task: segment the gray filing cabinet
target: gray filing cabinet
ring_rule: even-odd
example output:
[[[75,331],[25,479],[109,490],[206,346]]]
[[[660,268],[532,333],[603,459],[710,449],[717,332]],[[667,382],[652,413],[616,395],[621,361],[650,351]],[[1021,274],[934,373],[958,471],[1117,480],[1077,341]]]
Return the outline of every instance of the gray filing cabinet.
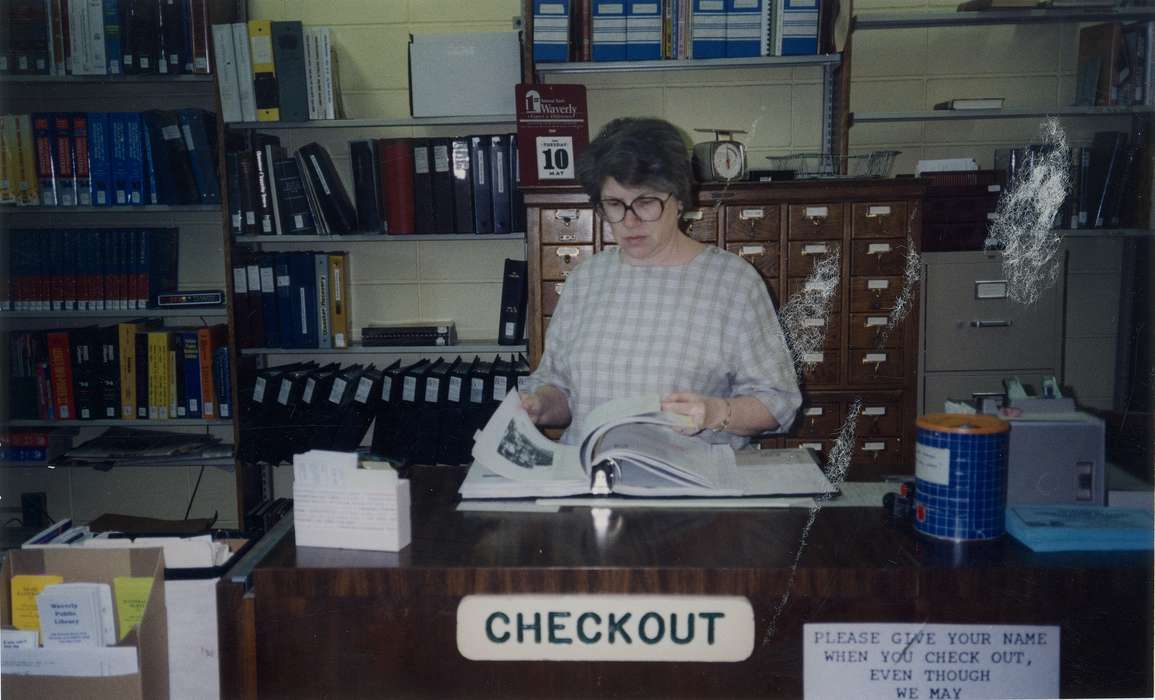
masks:
[[[1038,391],[1043,376],[1060,374],[1062,365],[1063,275],[1034,305],[1023,305],[1008,299],[1000,252],[966,252],[923,253],[922,306],[919,337],[922,341],[919,366],[918,405],[920,414],[941,412],[946,398],[966,399],[981,393],[1003,393],[1002,379],[1015,375]]]

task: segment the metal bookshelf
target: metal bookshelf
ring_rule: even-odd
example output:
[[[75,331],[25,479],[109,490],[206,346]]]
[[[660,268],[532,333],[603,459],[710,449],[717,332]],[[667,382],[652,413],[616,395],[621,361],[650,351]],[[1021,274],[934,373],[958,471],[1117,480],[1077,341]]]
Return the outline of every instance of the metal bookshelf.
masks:
[[[299,243],[399,243],[418,241],[473,241],[482,242],[505,241],[524,241],[526,237],[524,231],[506,234],[401,234],[397,235],[377,234],[311,235],[259,236],[235,237],[234,242],[238,245],[287,245]]]
[[[1125,8],[1002,10],[958,12],[895,13],[873,13],[853,16],[852,31],[865,30],[905,28],[950,27],[1025,24],[1101,22],[1108,21],[1134,21],[1155,19],[1155,7],[1129,7]]]
[[[124,206],[61,206],[57,207],[45,206],[24,206],[6,205],[0,206],[0,213],[7,215],[37,214],[52,215],[101,214],[105,215],[126,214],[155,214],[159,213],[178,214],[219,213],[221,209],[220,205],[146,205]]]
[[[154,460],[146,460],[134,459],[130,460],[112,459],[100,462],[72,462],[57,460],[27,462],[21,461],[0,461],[0,468],[48,468],[52,469],[125,467],[140,466],[155,468],[199,466],[209,466],[225,468],[235,466],[236,458],[231,457],[223,457],[191,458],[176,460],[161,458]]]
[[[14,419],[7,421],[7,426],[16,428],[35,427],[53,428],[58,427],[207,427],[217,426],[232,429],[232,419],[211,420],[197,419],[179,419],[153,420],[96,419],[92,420],[50,420],[28,419]]]
[[[354,345],[348,349],[322,348],[249,348],[241,349],[240,354],[250,356],[285,355],[315,355],[319,354],[352,355],[378,354],[383,355],[400,355],[451,354],[525,352],[529,349],[526,344],[514,345],[501,345],[496,340],[479,339],[475,340],[466,340],[455,345],[397,346],[370,346]]]
[[[1059,229],[1055,231],[1063,238],[1155,238],[1155,231],[1148,229],[1112,229],[1101,228],[1097,229]]]
[[[201,84],[208,86],[214,86],[214,75],[194,74],[164,75],[160,74],[98,75],[55,75],[33,74],[16,74],[10,73],[0,76],[0,83],[45,83],[68,84],[75,83],[79,84],[94,83],[166,83]]]
[[[419,117],[313,120],[301,122],[235,122],[226,124],[226,128],[263,130],[276,129],[353,128],[395,128],[474,125],[514,126],[516,122],[516,115],[480,115],[478,116]]]
[[[944,110],[913,112],[875,113],[857,112],[851,113],[851,124],[875,123],[916,122],[1033,118],[1043,118],[1051,116],[1062,118],[1101,117],[1122,117],[1140,114],[1150,114],[1155,111],[1155,107],[1145,106],[1111,107],[1074,106],[1055,109]]]
[[[202,317],[206,316],[217,317],[227,316],[229,309],[225,306],[187,308],[183,307],[173,308],[156,308],[129,310],[80,311],[0,311],[0,319],[99,319],[138,318],[151,316],[160,317]]]
[[[836,66],[841,64],[841,54],[820,54],[816,55],[733,58],[632,61],[535,63],[535,72],[542,74],[571,74],[625,72],[632,73],[637,72],[738,69],[745,68],[777,68],[805,66]]]

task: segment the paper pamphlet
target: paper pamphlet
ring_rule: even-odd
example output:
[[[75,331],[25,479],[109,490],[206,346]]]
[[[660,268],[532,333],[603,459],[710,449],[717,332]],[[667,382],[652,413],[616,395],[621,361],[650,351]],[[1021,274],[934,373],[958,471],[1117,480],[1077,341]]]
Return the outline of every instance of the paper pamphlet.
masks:
[[[141,577],[119,576],[113,579],[113,587],[119,633],[117,639],[122,641],[132,629],[141,622],[150,596],[153,582],[153,577]]]
[[[13,575],[11,580],[12,626],[20,630],[40,630],[40,622],[36,598],[46,586],[63,583],[63,577],[51,575]]]
[[[40,621],[41,636],[44,647],[105,646],[116,644],[114,609],[110,585],[104,583],[61,583],[48,586],[36,597]]]

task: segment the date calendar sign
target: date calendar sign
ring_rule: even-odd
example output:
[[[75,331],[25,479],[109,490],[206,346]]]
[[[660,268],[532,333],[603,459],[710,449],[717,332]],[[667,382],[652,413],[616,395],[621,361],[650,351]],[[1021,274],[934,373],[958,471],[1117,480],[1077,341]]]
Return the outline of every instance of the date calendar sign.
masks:
[[[517,115],[518,181],[519,187],[567,185],[575,184],[575,163],[588,143],[588,121],[585,87],[581,85],[521,84],[516,87]]]

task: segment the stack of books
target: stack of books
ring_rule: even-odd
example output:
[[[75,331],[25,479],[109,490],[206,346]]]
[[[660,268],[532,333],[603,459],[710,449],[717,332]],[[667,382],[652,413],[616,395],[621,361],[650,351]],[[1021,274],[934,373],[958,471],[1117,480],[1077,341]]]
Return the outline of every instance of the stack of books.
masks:
[[[208,74],[212,72],[212,58],[208,44],[208,29],[213,3],[208,0],[41,0],[10,0],[0,6],[0,74],[82,75],[118,75],[141,74],[178,75],[183,73]]]
[[[263,18],[230,24],[214,24],[210,30],[219,67],[218,88],[224,122],[296,122],[341,118],[343,114],[339,90],[336,54],[329,27],[303,27],[300,21],[271,21]]]
[[[46,207],[217,204],[221,203],[217,171],[215,114],[197,109],[178,109],[115,113],[95,112],[12,114],[0,115],[0,203]]]

